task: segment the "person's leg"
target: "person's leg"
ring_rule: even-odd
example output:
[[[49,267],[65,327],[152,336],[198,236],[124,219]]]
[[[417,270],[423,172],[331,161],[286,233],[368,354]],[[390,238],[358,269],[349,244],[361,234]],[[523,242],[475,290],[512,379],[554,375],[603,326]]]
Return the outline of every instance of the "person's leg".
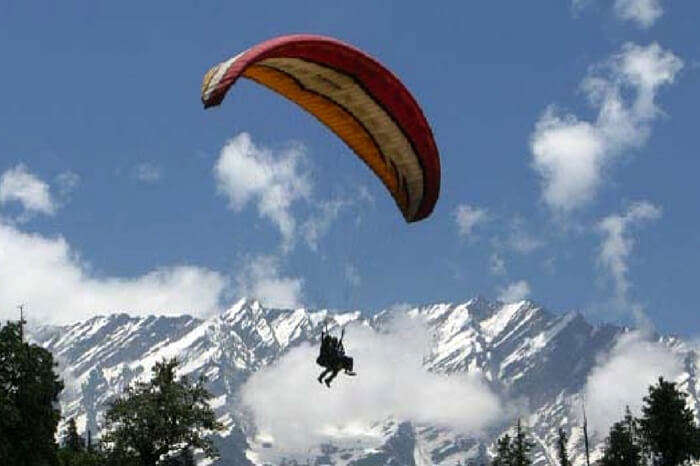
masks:
[[[356,375],[356,374],[353,370],[354,362],[353,358],[347,356],[343,358],[343,366],[345,373],[346,374],[352,376]]]
[[[325,379],[325,383],[330,389],[330,384],[335,377],[337,376],[339,369],[335,368],[333,368],[331,375],[327,378]]]
[[[319,376],[317,379],[319,383],[323,383],[323,379],[331,370],[327,368],[319,375]]]

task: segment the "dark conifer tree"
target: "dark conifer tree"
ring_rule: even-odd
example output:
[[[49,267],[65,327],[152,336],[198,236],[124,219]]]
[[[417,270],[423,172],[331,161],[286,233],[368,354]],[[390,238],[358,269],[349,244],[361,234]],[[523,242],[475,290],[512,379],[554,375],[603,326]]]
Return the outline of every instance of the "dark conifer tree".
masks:
[[[513,466],[528,466],[533,463],[530,456],[532,450],[534,447],[534,442],[529,437],[519,418],[516,425],[516,431],[512,443],[511,453]]]
[[[640,427],[640,432],[645,448],[650,454],[654,463],[661,466],[673,466],[682,464],[690,460],[700,458],[700,434],[692,411],[686,404],[687,395],[678,390],[675,383],[669,382],[660,377],[657,385],[649,387],[649,394],[643,398],[642,416],[639,421]]]
[[[642,464],[642,446],[641,448],[638,432],[638,422],[632,415],[627,406],[624,419],[614,424],[611,428],[605,443],[604,455],[600,462],[600,466],[637,466]]]
[[[22,324],[11,322],[0,328],[0,464],[18,466],[37,466],[58,464],[55,436],[60,416],[58,405],[58,396],[64,386],[55,372],[55,364],[51,353],[37,345],[25,343],[22,338]]]
[[[182,452],[181,457],[183,465],[184,466],[196,466],[196,462],[195,462],[193,453],[191,448],[188,447]]]
[[[569,459],[567,448],[567,435],[563,428],[560,427],[558,431],[558,440],[557,444],[558,448],[558,454],[560,466],[571,466],[571,463]]]
[[[90,429],[88,429],[87,432],[86,445],[86,449],[88,452],[92,452],[93,450],[92,433]]]
[[[512,466],[512,440],[508,434],[504,434],[503,436],[499,438],[497,442],[497,446],[496,457],[493,459],[492,464],[494,466]]]
[[[74,418],[71,417],[68,422],[66,433],[64,437],[63,446],[69,450],[76,453],[83,451],[85,447],[85,443],[83,438],[79,435]]]
[[[194,455],[191,448],[185,448],[179,453],[163,462],[163,466],[196,466]]]

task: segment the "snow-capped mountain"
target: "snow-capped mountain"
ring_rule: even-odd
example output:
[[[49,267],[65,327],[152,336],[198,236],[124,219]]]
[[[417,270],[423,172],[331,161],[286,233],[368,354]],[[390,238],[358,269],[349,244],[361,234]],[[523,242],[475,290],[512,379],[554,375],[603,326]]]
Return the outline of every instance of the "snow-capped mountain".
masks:
[[[212,403],[227,429],[218,441],[222,457],[218,464],[244,465],[262,464],[274,448],[257,438],[253,423],[240,403],[239,390],[252,374],[271,365],[290,350],[306,342],[317,344],[323,327],[337,328],[357,322],[382,332],[392,315],[399,314],[425,322],[432,337],[423,361],[426,370],[444,375],[478,371],[493,391],[505,399],[518,400],[537,445],[536,464],[555,464],[557,430],[562,426],[569,435],[569,448],[577,464],[583,464],[582,429],[578,417],[587,376],[627,330],[610,325],[590,326],[579,313],[554,314],[529,301],[511,304],[493,303],[479,298],[460,304],[437,304],[399,311],[383,312],[368,319],[359,312],[336,314],[325,311],[264,309],[257,301],[242,300],[221,314],[205,320],[189,317],[130,317],[126,313],[94,318],[66,326],[34,328],[32,339],[52,351],[59,362],[66,388],[62,396],[63,416],[76,418],[79,428],[98,432],[101,414],[109,399],[138,377],[149,378],[152,364],[165,357],[178,357],[181,362],[180,374],[205,375],[214,398]],[[392,418],[378,419],[367,434],[376,440],[374,445],[322,444],[306,454],[310,464],[365,465],[426,465],[487,464],[494,442],[512,423],[513,418],[476,435],[441,426]],[[690,400],[697,413],[700,406],[700,382],[697,377],[698,355],[680,339],[659,338],[659,342],[683,360],[684,372],[677,380],[690,395]],[[274,464],[283,463],[280,455]]]

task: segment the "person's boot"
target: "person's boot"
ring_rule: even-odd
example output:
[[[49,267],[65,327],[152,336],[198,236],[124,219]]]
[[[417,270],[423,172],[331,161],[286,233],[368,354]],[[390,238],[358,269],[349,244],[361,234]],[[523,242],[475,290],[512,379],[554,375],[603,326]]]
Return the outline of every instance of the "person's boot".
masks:
[[[319,375],[318,379],[317,377],[318,382],[322,384],[323,382],[323,374],[322,374],[320,375]]]
[[[331,384],[330,379],[326,379],[325,382],[326,386],[329,388],[331,387],[330,382]]]

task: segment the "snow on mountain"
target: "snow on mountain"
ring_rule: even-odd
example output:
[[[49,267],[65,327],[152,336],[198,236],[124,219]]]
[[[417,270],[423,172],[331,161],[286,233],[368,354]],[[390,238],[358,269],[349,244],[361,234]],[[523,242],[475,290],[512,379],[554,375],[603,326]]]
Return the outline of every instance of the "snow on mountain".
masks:
[[[494,392],[517,405],[537,444],[536,464],[557,464],[555,446],[558,427],[563,427],[570,435],[569,447],[578,465],[582,464],[582,430],[578,415],[587,378],[600,359],[613,348],[619,336],[628,330],[609,325],[591,326],[578,313],[552,314],[529,300],[505,305],[478,298],[459,304],[436,304],[403,311],[385,311],[367,319],[359,312],[336,314],[326,311],[264,309],[257,301],[243,299],[221,314],[206,320],[189,317],[131,317],[123,313],[98,317],[62,327],[40,327],[32,330],[32,339],[54,353],[66,386],[61,401],[64,418],[75,417],[80,430],[99,431],[100,416],[110,398],[136,379],[148,379],[153,364],[162,358],[178,357],[181,362],[180,374],[205,375],[214,398],[213,404],[227,430],[217,441],[223,457],[219,464],[243,465],[259,464],[273,456],[275,464],[283,463],[284,452],[256,433],[255,426],[239,400],[239,390],[253,373],[274,364],[283,354],[307,341],[317,345],[323,326],[335,329],[354,322],[382,331],[396,312],[425,322],[432,337],[422,363],[427,370],[439,374],[480,373]],[[512,423],[512,418],[483,432],[471,433],[441,426],[417,423],[400,419],[379,419],[362,437],[369,440],[355,444],[328,442],[306,453],[313,464],[360,465],[425,465],[486,464],[493,451],[493,443]],[[696,373],[700,358],[687,343],[675,338],[659,338],[659,342],[683,360],[684,372],[678,379],[697,413],[700,406],[700,382]],[[601,439],[597,439],[595,455],[600,452]]]

